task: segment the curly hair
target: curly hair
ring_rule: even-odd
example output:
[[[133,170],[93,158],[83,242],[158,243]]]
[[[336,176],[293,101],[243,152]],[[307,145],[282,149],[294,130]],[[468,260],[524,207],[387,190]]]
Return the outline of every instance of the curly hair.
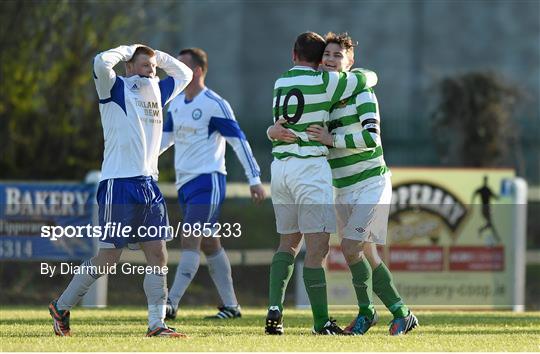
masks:
[[[328,32],[325,36],[325,40],[327,44],[331,43],[335,43],[339,45],[341,48],[346,50],[347,51],[353,51],[354,49],[358,44],[357,42],[352,40],[352,39],[348,34],[347,32],[336,34],[332,32]]]

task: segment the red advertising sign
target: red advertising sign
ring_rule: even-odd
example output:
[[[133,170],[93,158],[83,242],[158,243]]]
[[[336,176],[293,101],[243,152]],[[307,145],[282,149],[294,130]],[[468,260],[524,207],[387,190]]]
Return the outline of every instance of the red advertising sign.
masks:
[[[330,246],[328,255],[327,260],[327,269],[334,271],[348,271],[349,269],[341,250],[341,246]]]
[[[389,265],[391,270],[400,271],[443,271],[443,248],[436,246],[389,246]]]
[[[327,260],[327,269],[333,271],[349,271],[349,268],[343,255],[341,248],[341,246],[337,245],[332,245],[329,249]],[[384,250],[383,246],[377,245],[378,255],[384,260],[385,259],[384,254]]]
[[[451,271],[504,271],[504,246],[485,247],[463,246],[454,246],[450,247],[449,258],[449,267]]]

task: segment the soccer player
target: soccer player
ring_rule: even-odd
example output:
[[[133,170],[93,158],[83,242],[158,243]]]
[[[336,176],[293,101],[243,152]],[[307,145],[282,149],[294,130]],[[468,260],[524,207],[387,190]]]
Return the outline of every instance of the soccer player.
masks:
[[[338,103],[331,109],[329,127],[311,126],[307,130],[313,140],[332,147],[327,157],[332,170],[333,182],[336,192],[335,199],[341,248],[351,271],[359,308],[359,314],[344,331],[348,334],[365,334],[371,326],[377,322],[377,315],[373,306],[371,292],[367,290],[373,285],[373,290],[394,316],[389,331],[391,335],[405,334],[418,325],[417,319],[404,303],[393,283],[391,273],[378,255],[376,244],[386,244],[387,227],[392,191],[390,172],[384,160],[380,134],[380,120],[378,102],[374,92],[371,88]],[[325,37],[327,44],[322,61],[322,68],[327,71],[349,71],[354,62],[354,43],[347,34],[328,33]]]
[[[173,285],[170,290],[167,305],[167,318],[175,318],[180,301],[199,268],[201,248],[206,256],[210,274],[222,300],[222,305],[216,315],[208,318],[221,319],[228,319],[241,317],[240,307],[234,292],[230,262],[218,238],[210,235],[220,235],[218,219],[221,207],[225,197],[226,181],[225,154],[226,142],[232,146],[245,171],[253,201],[259,204],[266,196],[260,180],[260,170],[244,133],[240,128],[229,103],[204,85],[208,67],[207,54],[200,48],[188,48],[180,51],[178,59],[193,70],[193,79],[184,92],[173,100],[169,108],[163,134],[162,151],[175,144],[176,187],[180,204],[183,211],[183,224],[206,226],[210,228],[204,231],[207,237],[196,237],[184,234],[181,241],[182,250]]]
[[[274,117],[276,121],[282,119],[286,121],[285,126],[291,135],[290,141],[274,141],[272,153],[275,158],[271,167],[271,179],[272,199],[276,216],[277,231],[281,234],[279,246],[273,258],[270,271],[269,307],[264,330],[268,334],[283,334],[283,301],[285,290],[293,270],[294,259],[299,249],[300,242],[305,235],[306,251],[303,273],[304,282],[311,305],[314,323],[313,333],[328,335],[342,334],[342,330],[328,317],[328,312],[325,273],[322,264],[328,252],[329,244],[329,233],[335,232],[335,214],[332,206],[333,201],[330,169],[325,157],[329,149],[320,142],[310,141],[306,130],[309,125],[323,125],[328,121],[330,108],[338,102],[376,84],[377,78],[375,73],[368,71],[351,73],[318,71],[326,43],[321,36],[313,32],[307,32],[299,35],[296,40],[293,51],[293,61],[295,66],[283,74],[276,82],[274,88]]]
[[[146,227],[152,226],[159,227],[168,225],[166,206],[156,183],[158,175],[158,160],[163,124],[162,108],[185,88],[192,78],[191,70],[175,58],[163,52],[141,45],[119,46],[101,53],[94,58],[93,75],[99,99],[101,119],[105,141],[104,157],[100,182],[97,193],[100,225],[104,231],[108,225],[129,226],[135,231],[141,226]],[[146,273],[143,285],[148,303],[148,337],[185,337],[164,323],[167,293],[166,276],[161,270],[167,263],[165,232],[153,239],[137,232],[128,238],[115,236],[110,234],[100,242],[98,255],[83,263],[85,272],[75,275],[68,286],[58,299],[51,302],[49,308],[56,335],[67,336],[71,335],[69,322],[71,309],[84,295],[92,284],[102,275],[98,270],[117,263],[125,246],[136,243],[142,248],[149,266],[157,271]],[[122,61],[126,63],[126,77],[117,76],[113,67]],[[162,80],[156,77],[156,67],[163,69],[169,76]]]

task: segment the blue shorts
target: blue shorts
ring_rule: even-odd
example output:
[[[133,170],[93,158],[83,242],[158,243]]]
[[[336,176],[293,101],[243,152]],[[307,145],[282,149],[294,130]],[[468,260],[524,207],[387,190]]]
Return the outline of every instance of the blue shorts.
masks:
[[[210,174],[202,174],[182,186],[178,191],[178,197],[183,216],[183,223],[192,224],[203,223],[210,223],[214,224],[218,219],[221,207],[225,197],[226,189],[226,176],[220,173],[215,172]]]
[[[129,244],[162,239],[169,239],[171,235],[166,228],[169,224],[165,201],[155,181],[151,177],[139,176],[128,178],[117,178],[101,181],[98,187],[97,196],[99,211],[99,223],[103,234],[100,240],[100,248],[122,248]],[[126,227],[131,227],[129,237],[125,237],[119,232],[127,230]],[[116,225],[116,229],[104,229],[108,226]]]

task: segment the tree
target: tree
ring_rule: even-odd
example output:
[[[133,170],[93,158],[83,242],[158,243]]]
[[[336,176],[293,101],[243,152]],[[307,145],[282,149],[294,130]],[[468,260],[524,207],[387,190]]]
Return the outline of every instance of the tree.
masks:
[[[99,169],[102,160],[103,140],[97,98],[92,77],[92,59],[97,53],[120,44],[141,43],[154,33],[149,28],[155,29],[159,22],[149,14],[162,11],[167,14],[167,3],[156,10],[147,10],[146,2],[141,0],[125,2],[111,1],[65,1],[3,1],[0,5],[0,42],[2,46],[0,53],[0,138],[2,143],[0,153],[0,178],[19,179],[81,179],[89,169]]]
[[[519,135],[516,123],[512,124],[512,111],[520,95],[518,90],[492,73],[473,72],[461,76],[445,78],[438,85],[440,101],[433,114],[433,130],[443,163],[455,166],[487,167],[515,165],[510,162],[510,158],[519,160],[520,156],[512,156],[512,147],[516,145]]]

